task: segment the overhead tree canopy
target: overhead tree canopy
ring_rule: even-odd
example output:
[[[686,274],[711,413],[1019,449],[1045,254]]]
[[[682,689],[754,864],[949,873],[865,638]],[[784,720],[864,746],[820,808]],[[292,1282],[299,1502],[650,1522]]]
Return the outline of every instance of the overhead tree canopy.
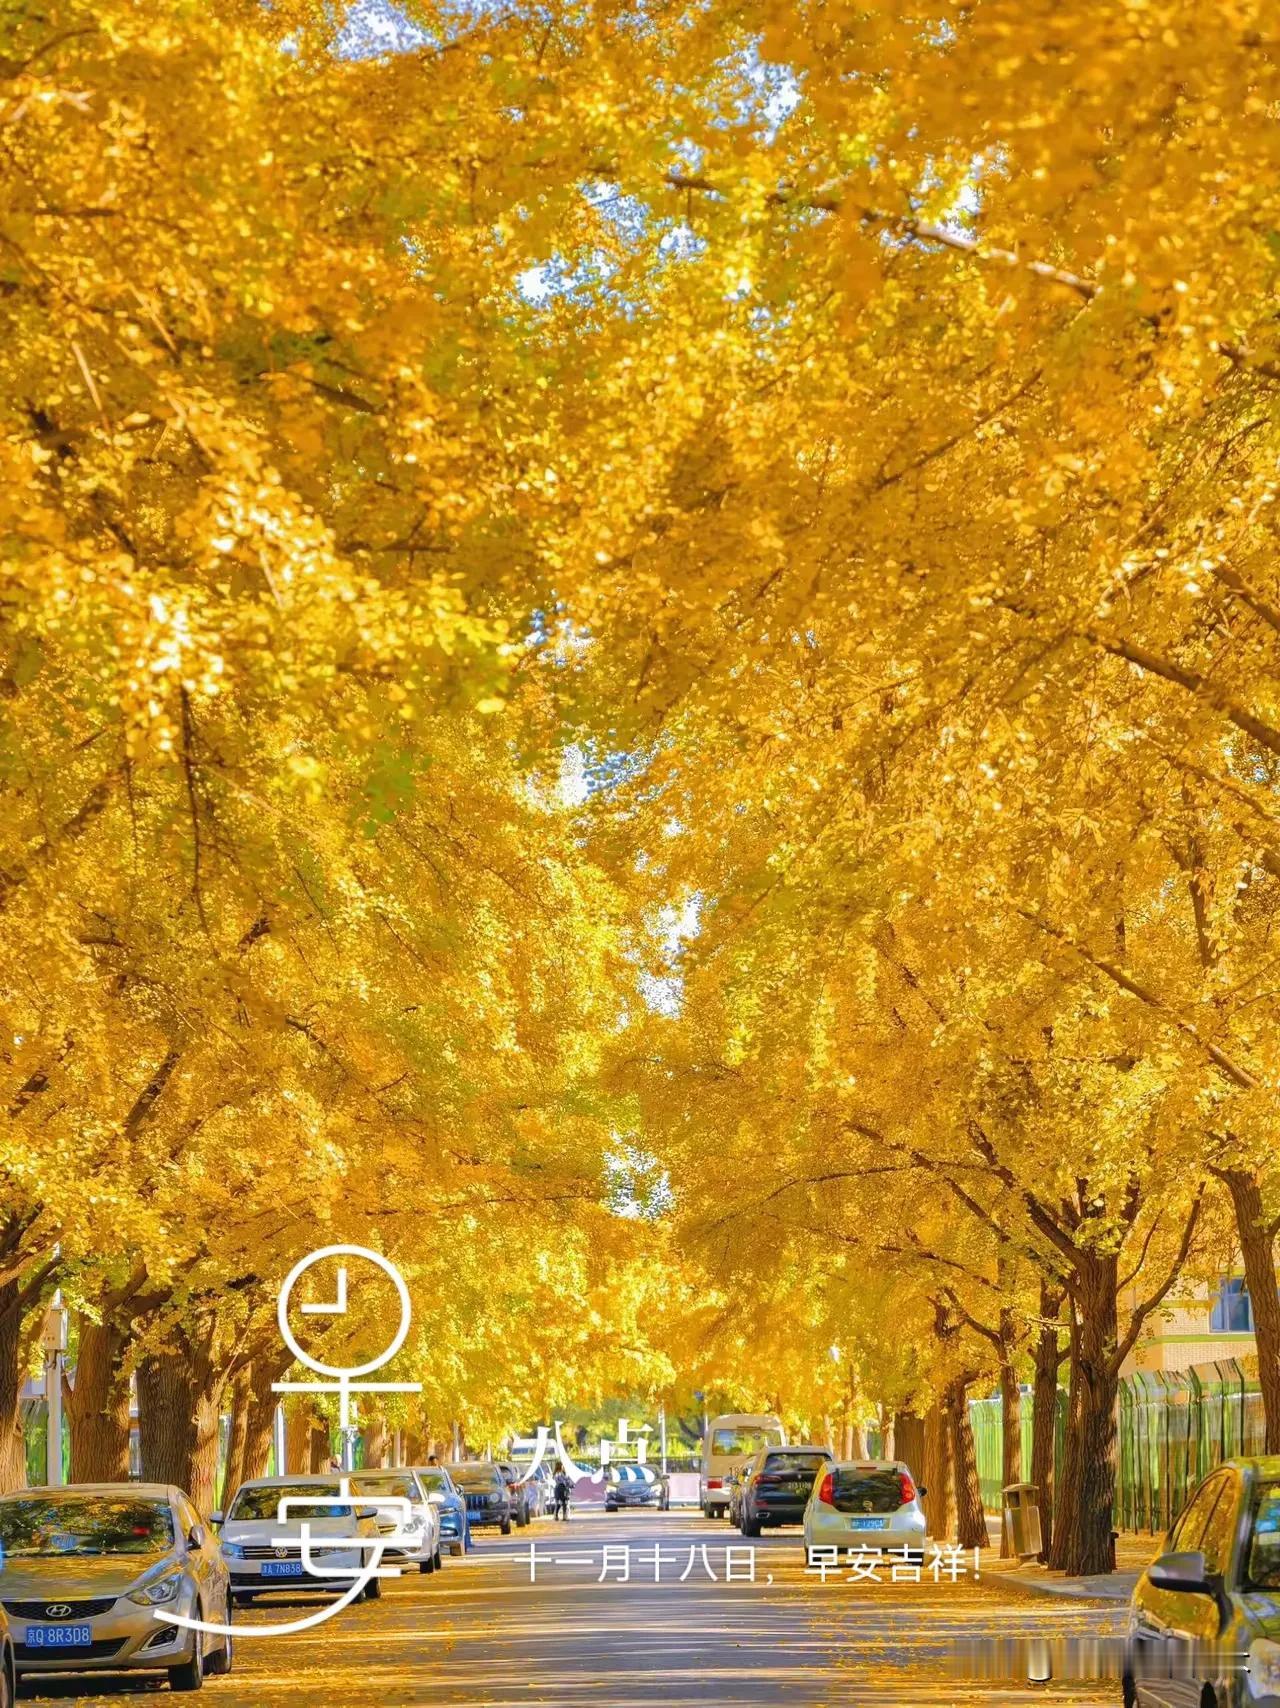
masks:
[[[751,1281],[753,1238],[786,1229],[750,1300],[758,1321],[793,1278],[804,1302],[789,1378],[811,1414],[832,1403],[832,1317],[858,1321],[863,1380],[905,1405],[907,1368],[873,1326],[898,1309],[920,1339],[921,1398],[1028,1363],[1049,1288],[1073,1311],[1073,1390],[1090,1459],[1077,1567],[1107,1563],[1109,1415],[1121,1357],[1232,1205],[1255,1299],[1271,1444],[1280,1448],[1280,1304],[1274,1303],[1276,1046],[1269,942],[1278,899],[1275,293],[1280,250],[1268,211],[1280,70],[1268,9],[1258,4],[599,5],[207,8],[64,2],[10,12],[0,72],[0,534],[3,543],[0,903],[6,1109],[0,1271],[14,1324],[60,1274],[91,1333],[116,1324],[115,1373],[192,1335],[245,1364],[274,1285],[319,1228],[364,1228],[413,1261],[437,1373],[429,1404],[496,1430],[551,1402],[567,1317],[584,1384],[649,1383],[681,1379],[646,1328],[654,1261],[679,1268],[673,1299]],[[607,1160],[621,1142],[671,1171],[671,1215],[619,1217]],[[887,1195],[929,1186],[919,1244],[892,1239]],[[470,1252],[454,1266],[420,1254],[423,1220]],[[499,1321],[530,1350],[499,1392]],[[695,1309],[672,1342],[717,1366]],[[214,1324],[209,1302],[234,1281],[240,1306]],[[16,1327],[0,1407],[16,1415]],[[485,1286],[506,1302],[481,1329]]]

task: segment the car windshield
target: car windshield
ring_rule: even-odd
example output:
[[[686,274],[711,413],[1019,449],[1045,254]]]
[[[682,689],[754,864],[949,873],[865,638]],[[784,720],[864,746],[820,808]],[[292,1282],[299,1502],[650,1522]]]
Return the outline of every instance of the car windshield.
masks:
[[[429,1492],[438,1492],[447,1493],[451,1492],[451,1486],[448,1474],[441,1468],[436,1467],[418,1471],[418,1477],[424,1488]]]
[[[1255,1493],[1252,1508],[1246,1572],[1246,1589],[1280,1589],[1280,1481],[1261,1484]]]
[[[228,1515],[228,1522],[280,1521],[280,1503],[287,1498],[292,1502],[308,1502],[306,1508],[292,1506],[288,1516],[290,1522],[316,1518],[351,1518],[353,1510],[352,1503],[339,1501],[328,1504],[325,1496],[336,1496],[339,1492],[337,1485],[311,1485],[301,1483],[294,1485],[244,1486],[237,1494]]]
[[[778,1445],[778,1434],[777,1430],[755,1427],[721,1427],[713,1431],[711,1451],[715,1455],[749,1455],[763,1447]]]
[[[88,1495],[67,1493],[0,1499],[0,1546],[6,1559],[42,1556],[160,1555],[174,1547],[174,1529],[168,1501],[121,1494]]]
[[[501,1486],[503,1480],[497,1468],[487,1464],[451,1466],[451,1474],[459,1484],[474,1488],[489,1488]]]
[[[762,1468],[763,1474],[815,1475],[829,1463],[829,1456],[819,1451],[797,1452],[780,1451],[769,1453]]]
[[[420,1499],[414,1476],[404,1471],[376,1471],[357,1472],[353,1486],[356,1490],[383,1495],[391,1495],[413,1501]]]

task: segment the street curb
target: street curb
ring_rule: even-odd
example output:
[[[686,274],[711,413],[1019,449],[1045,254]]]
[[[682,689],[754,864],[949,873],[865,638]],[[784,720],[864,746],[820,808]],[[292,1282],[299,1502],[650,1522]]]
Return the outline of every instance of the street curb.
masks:
[[[980,1581],[1014,1587],[1030,1594],[1079,1601],[1097,1601],[1125,1604],[1130,1600],[1140,1574],[1136,1571],[1122,1571],[1086,1578],[1073,1578],[1029,1575],[1010,1570],[987,1570]]]

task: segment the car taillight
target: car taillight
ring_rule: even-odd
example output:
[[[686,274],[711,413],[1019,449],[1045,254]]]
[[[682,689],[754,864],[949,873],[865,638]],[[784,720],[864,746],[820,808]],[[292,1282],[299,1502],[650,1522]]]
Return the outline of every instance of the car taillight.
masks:
[[[834,1505],[834,1480],[833,1473],[829,1472],[824,1475],[818,1493],[819,1502]]]
[[[719,1478],[708,1478],[708,1489],[721,1489],[723,1486],[723,1479]]]
[[[901,1504],[908,1504],[916,1499],[916,1489],[910,1475],[906,1473],[900,1473],[899,1477],[901,1498]]]

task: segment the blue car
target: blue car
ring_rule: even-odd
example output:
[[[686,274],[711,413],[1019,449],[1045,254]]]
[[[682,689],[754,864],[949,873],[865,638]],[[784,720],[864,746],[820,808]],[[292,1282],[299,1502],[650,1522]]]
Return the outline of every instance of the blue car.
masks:
[[[471,1543],[465,1498],[444,1466],[437,1464],[414,1467],[421,1482],[429,1496],[440,1495],[439,1512],[441,1544],[448,1547],[451,1555],[461,1555]]]

